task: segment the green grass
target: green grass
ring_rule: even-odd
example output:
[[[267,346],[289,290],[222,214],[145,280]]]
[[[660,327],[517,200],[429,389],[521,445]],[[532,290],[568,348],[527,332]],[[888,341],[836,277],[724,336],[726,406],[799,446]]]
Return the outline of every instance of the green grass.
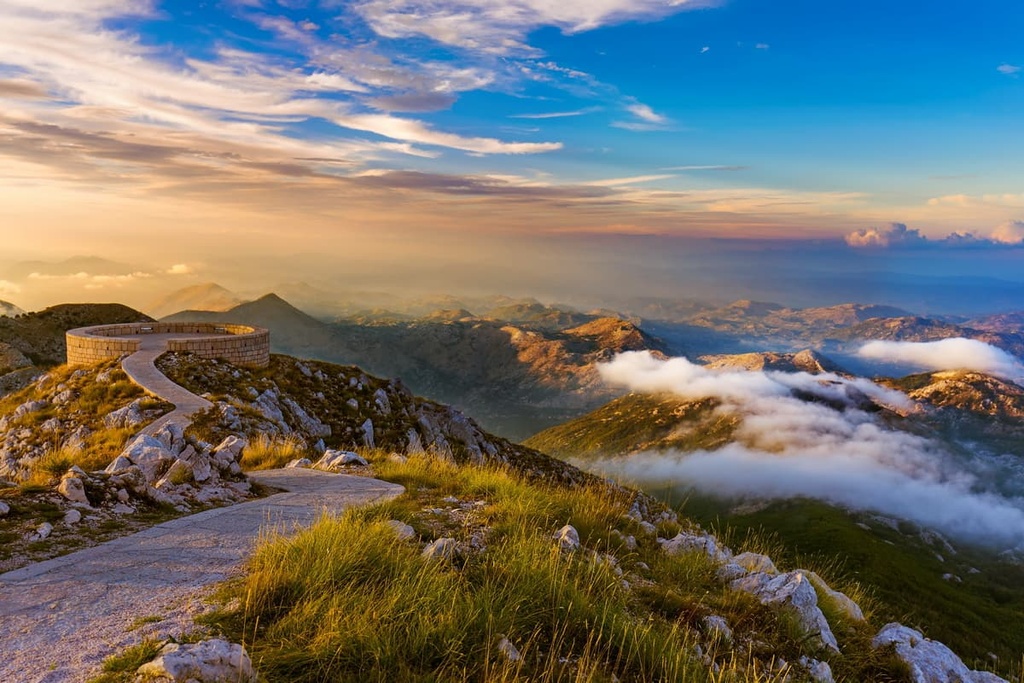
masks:
[[[384,504],[325,517],[299,534],[271,533],[261,541],[241,578],[224,586],[219,599],[232,606],[207,620],[237,642],[244,642],[267,683],[278,681],[666,681],[763,682],[783,680],[785,670],[771,669],[775,656],[794,661],[810,647],[787,616],[761,605],[752,596],[727,590],[714,576],[714,565],[703,554],[668,555],[627,516],[634,494],[601,484],[568,488],[528,482],[506,468],[458,465],[429,457],[414,457],[403,463],[367,452],[379,477],[405,485],[408,493]],[[887,656],[871,653],[866,630],[852,626],[841,631],[847,662],[834,664],[848,681],[900,680],[900,671]],[[396,518],[411,524],[424,541],[447,535],[476,548],[452,564],[423,560],[418,543],[399,542],[385,521]],[[726,616],[739,644],[765,642],[765,646],[704,644],[718,671],[693,656],[703,617],[713,614]],[[587,551],[560,553],[550,535],[567,522],[576,526]],[[496,650],[504,636],[521,652],[522,659],[510,662]],[[636,548],[626,548],[624,535],[636,536]],[[618,559],[617,565],[600,559],[609,550]],[[435,508],[455,509],[451,515],[437,515]],[[453,495],[465,506],[444,500]]]
[[[106,659],[103,664],[103,673],[89,680],[88,683],[126,683],[132,680],[137,669],[145,663],[154,659],[166,642],[154,639],[147,639],[142,642]]]

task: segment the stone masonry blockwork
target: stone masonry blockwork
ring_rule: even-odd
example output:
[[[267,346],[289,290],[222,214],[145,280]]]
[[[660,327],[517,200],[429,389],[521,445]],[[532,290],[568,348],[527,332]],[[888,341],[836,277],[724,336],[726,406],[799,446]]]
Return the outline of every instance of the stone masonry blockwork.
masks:
[[[133,353],[139,349],[141,335],[156,334],[181,334],[181,339],[168,339],[167,346],[168,351],[188,351],[205,358],[221,359],[237,365],[251,367],[265,367],[269,364],[270,346],[268,329],[253,326],[225,323],[153,322],[94,326],[70,330],[66,333],[68,365],[92,364]]]

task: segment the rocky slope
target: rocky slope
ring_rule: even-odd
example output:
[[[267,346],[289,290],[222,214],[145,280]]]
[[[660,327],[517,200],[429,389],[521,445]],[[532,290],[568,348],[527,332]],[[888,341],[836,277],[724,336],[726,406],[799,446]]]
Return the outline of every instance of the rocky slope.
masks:
[[[572,480],[583,475],[578,470],[560,461],[486,432],[473,420],[455,408],[417,397],[400,380],[382,380],[354,367],[274,355],[268,368],[259,370],[244,369],[186,354],[165,354],[157,365],[172,380],[215,403],[213,408],[196,416],[188,433],[211,444],[233,434],[248,438],[260,435],[297,436],[319,454],[328,449],[374,448],[402,454],[430,452],[457,462],[487,462],[513,465],[533,477]]]

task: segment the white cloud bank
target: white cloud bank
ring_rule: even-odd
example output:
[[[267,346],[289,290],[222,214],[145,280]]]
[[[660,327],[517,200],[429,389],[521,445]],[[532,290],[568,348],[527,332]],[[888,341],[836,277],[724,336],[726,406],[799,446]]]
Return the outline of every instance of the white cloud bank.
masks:
[[[601,367],[602,376],[611,383],[644,393],[671,392],[686,398],[714,397],[723,402],[719,410],[742,416],[735,442],[715,451],[648,453],[602,460],[592,465],[606,474],[622,476],[641,485],[693,487],[718,495],[769,498],[812,497],[849,508],[874,511],[912,520],[958,537],[1009,547],[1024,547],[1024,499],[1003,497],[987,480],[996,479],[991,462],[959,462],[937,443],[909,433],[888,429],[873,414],[861,409],[864,394],[897,407],[907,407],[910,400],[901,394],[881,388],[866,380],[849,380],[833,375],[729,370],[713,371],[680,358],[662,361],[645,352],[629,352]]]
[[[906,364],[929,370],[969,370],[986,373],[1005,379],[1015,380],[1024,377],[1024,365],[1013,355],[999,348],[978,340],[962,338],[951,338],[930,342],[904,342],[875,340],[867,343],[858,350],[858,356],[867,359],[890,363]]]

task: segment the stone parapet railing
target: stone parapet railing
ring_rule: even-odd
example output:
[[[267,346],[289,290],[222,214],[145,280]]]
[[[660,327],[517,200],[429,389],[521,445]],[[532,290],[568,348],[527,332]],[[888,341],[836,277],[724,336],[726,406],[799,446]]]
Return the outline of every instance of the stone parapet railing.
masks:
[[[258,327],[227,323],[154,322],[105,325],[77,328],[66,332],[68,364],[91,364],[133,353],[139,350],[143,335],[181,335],[181,338],[171,338],[166,341],[168,351],[189,351],[202,357],[221,359],[237,365],[251,367],[265,367],[269,364],[270,346],[268,329]]]

